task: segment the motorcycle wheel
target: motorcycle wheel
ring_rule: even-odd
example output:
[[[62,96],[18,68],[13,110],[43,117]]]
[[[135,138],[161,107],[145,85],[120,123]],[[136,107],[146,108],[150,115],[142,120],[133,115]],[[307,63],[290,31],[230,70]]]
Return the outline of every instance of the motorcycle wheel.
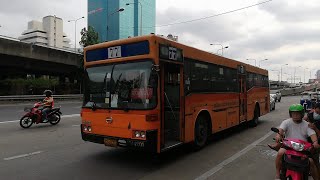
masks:
[[[23,128],[28,128],[32,126],[33,122],[32,118],[28,116],[23,116],[20,120],[20,126]]]
[[[49,118],[52,119],[51,118],[55,120],[52,120],[49,121],[51,125],[55,125],[59,123],[61,119],[61,118],[60,114],[56,113],[54,114]]]

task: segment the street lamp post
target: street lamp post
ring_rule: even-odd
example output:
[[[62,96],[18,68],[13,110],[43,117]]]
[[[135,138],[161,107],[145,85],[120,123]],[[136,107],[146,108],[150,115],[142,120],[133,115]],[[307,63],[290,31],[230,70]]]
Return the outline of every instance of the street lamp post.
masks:
[[[292,74],[288,73],[284,73],[285,75],[289,75],[289,76],[291,80],[291,84],[293,81],[293,79]],[[288,81],[288,78],[287,79]]]
[[[217,51],[217,55],[220,50],[222,51],[222,57],[223,55],[223,49],[227,49],[229,47],[228,46],[224,47],[222,49],[218,49]]]
[[[76,51],[76,43],[77,45],[76,40],[76,25],[78,20],[83,19],[85,18],[83,17],[73,20],[68,20],[68,22],[73,22],[74,20],[75,24],[75,53]]]
[[[306,83],[305,76],[305,70],[310,68],[304,68],[304,83]]]
[[[277,71],[278,72],[277,76],[278,74],[278,83],[280,86],[280,71],[278,70],[270,70],[273,71]]]
[[[295,77],[296,72],[296,68],[298,67],[294,67],[294,76],[293,74],[294,79],[294,83],[295,83],[295,79],[296,75]],[[297,66],[300,67],[302,66]]]
[[[119,8],[121,9],[118,9],[115,11],[107,15],[107,41],[109,41],[109,17],[115,14],[116,13],[124,11],[124,8]]]
[[[281,83],[282,81],[282,68],[283,66],[287,66],[289,64],[283,64],[285,65],[281,65]]]
[[[218,43],[216,44],[211,44],[213,43],[209,44],[212,46],[213,45],[220,45],[221,47],[222,48],[217,50],[217,55],[218,53],[218,51],[221,50],[222,52],[222,57],[223,55],[223,49],[226,49],[230,46],[227,46],[223,47],[223,45]]]
[[[256,59],[245,59],[249,61],[250,60],[254,60],[255,62],[255,67],[256,65]]]
[[[140,1],[139,1],[136,3],[126,3],[127,6],[131,4],[137,4],[138,3],[140,6],[141,11],[140,16],[140,36],[142,36],[142,11],[143,13],[142,9],[142,5]]]
[[[269,59],[262,59],[264,60],[259,60],[259,68],[260,66],[260,62],[263,61],[267,61]]]

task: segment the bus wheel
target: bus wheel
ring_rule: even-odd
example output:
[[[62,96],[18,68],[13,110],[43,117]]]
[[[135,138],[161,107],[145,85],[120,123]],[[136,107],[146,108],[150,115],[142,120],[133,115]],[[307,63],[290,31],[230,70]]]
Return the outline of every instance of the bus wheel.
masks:
[[[198,150],[204,147],[208,139],[208,123],[204,116],[199,116],[196,121],[194,132],[194,149],[197,150]]]
[[[252,119],[249,123],[250,127],[256,127],[258,125],[259,117],[259,110],[258,106],[256,106],[254,112],[254,116],[253,121]]]

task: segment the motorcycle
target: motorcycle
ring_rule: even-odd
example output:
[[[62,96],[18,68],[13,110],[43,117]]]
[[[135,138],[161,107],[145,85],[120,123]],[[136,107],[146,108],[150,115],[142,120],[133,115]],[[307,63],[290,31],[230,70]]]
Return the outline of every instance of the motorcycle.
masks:
[[[285,138],[279,143],[282,143],[282,148],[283,148],[287,149],[282,159],[282,168],[280,174],[280,179],[283,180],[291,179],[292,180],[308,180],[308,178],[310,170],[310,166],[309,157],[311,157],[311,153],[313,150],[313,146],[311,143],[301,140],[297,139]],[[280,133],[278,129],[273,127],[271,130],[276,133]]]
[[[20,126],[23,128],[30,128],[35,122],[36,124],[43,123],[50,123],[51,125],[55,125],[59,123],[61,119],[61,114],[62,114],[60,110],[61,107],[56,108],[52,108],[49,112],[48,110],[47,117],[48,121],[47,122],[43,122],[43,117],[42,112],[43,111],[38,108],[43,104],[40,102],[36,102],[32,108],[24,108],[24,110],[26,113],[20,120]]]

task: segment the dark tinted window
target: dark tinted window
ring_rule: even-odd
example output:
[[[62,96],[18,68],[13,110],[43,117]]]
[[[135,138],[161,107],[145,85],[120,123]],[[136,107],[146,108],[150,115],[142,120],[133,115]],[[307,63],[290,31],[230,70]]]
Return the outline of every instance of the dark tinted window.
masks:
[[[269,87],[269,85],[268,76],[265,76],[253,73],[247,73],[247,88],[248,90],[253,87],[255,86],[256,87]]]
[[[247,90],[251,89],[254,85],[254,74],[252,73],[247,73]]]
[[[186,88],[187,93],[190,92],[238,92],[237,74],[237,70],[216,65],[208,63],[192,60],[185,58],[185,78],[186,82],[190,82],[190,86],[187,85],[187,90]]]

